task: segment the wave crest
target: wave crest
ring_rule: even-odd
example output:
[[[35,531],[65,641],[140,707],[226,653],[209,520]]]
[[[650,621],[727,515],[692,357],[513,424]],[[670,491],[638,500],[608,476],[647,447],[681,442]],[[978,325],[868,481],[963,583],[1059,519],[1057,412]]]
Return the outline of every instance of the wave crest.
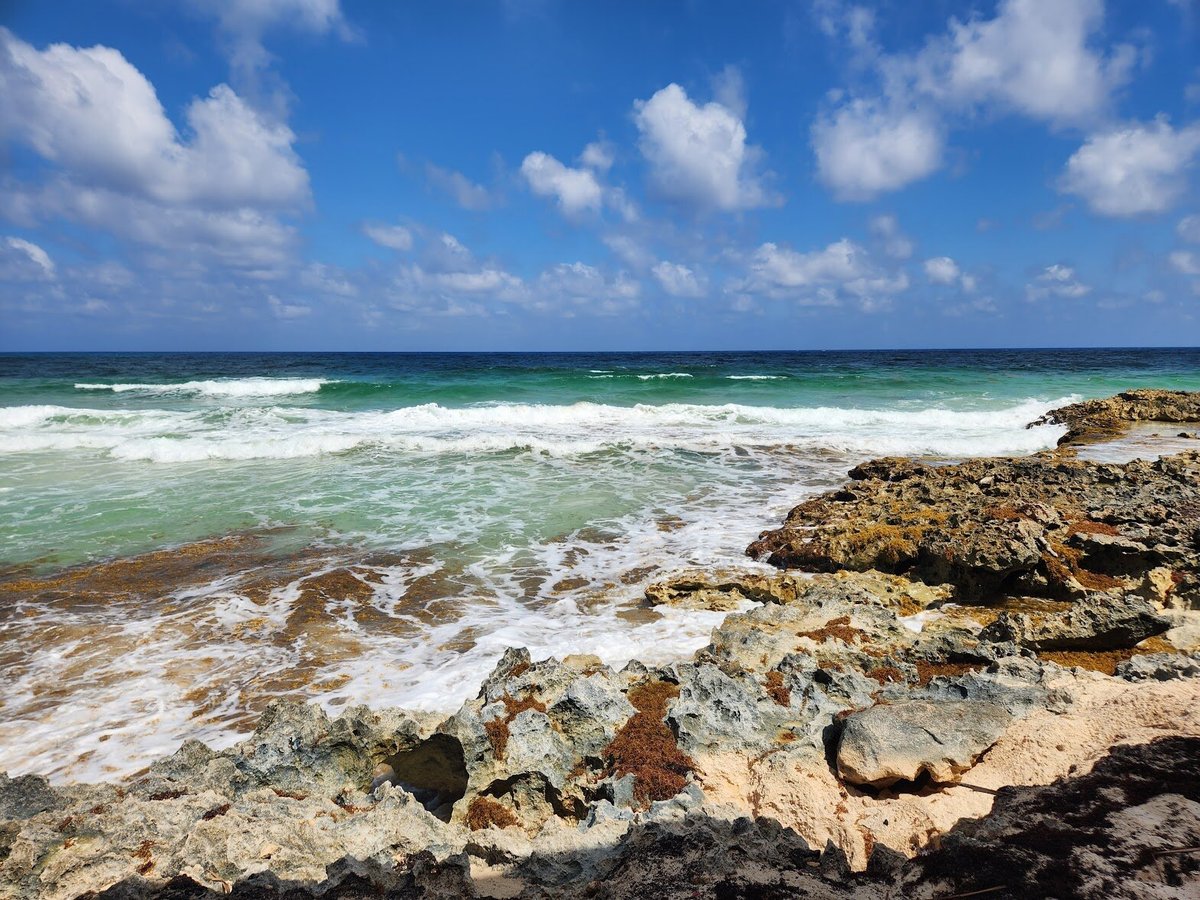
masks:
[[[270,397],[315,393],[321,390],[322,386],[333,382],[317,378],[276,378],[259,377],[255,378],[216,380],[202,380],[174,383],[74,383],[75,390],[92,391],[110,391],[114,393],[138,393],[150,395],[185,394],[227,398]]]
[[[665,451],[721,452],[737,448],[764,450],[784,448],[800,452],[830,451],[852,455],[968,456],[1030,453],[1053,445],[1062,428],[1024,429],[1025,425],[1047,409],[1073,401],[1070,397],[1053,400],[1030,400],[991,410],[914,409],[882,410],[829,407],[778,408],[772,406],[677,404],[620,406],[581,402],[569,405],[497,404],[455,408],[431,403],[392,410],[351,412],[271,406],[213,410],[99,410],[49,406],[0,407],[0,452],[99,450],[114,458],[158,462],[300,458],[372,447],[391,452],[429,454],[529,451],[558,456],[575,456],[604,451]]]

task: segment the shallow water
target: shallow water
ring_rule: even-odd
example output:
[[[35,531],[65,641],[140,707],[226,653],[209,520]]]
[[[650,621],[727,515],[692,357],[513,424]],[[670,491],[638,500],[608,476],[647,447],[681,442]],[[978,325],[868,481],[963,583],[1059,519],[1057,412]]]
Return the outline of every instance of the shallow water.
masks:
[[[1026,351],[1009,353],[490,355],[92,355],[0,356],[0,569],[0,770],[46,772],[58,779],[94,779],[132,771],[191,736],[222,746],[244,733],[267,700],[281,695],[319,700],[332,710],[357,702],[450,710],[473,692],[505,646],[526,645],[537,656],[594,653],[611,664],[678,659],[704,644],[719,614],[644,611],[638,602],[647,583],[683,566],[746,565],[744,547],[806,495],[835,485],[860,460],[889,453],[941,457],[1028,453],[1054,445],[1062,429],[1023,427],[1052,406],[1136,386],[1200,388],[1200,354],[1195,351]],[[150,553],[122,568],[97,562]]]

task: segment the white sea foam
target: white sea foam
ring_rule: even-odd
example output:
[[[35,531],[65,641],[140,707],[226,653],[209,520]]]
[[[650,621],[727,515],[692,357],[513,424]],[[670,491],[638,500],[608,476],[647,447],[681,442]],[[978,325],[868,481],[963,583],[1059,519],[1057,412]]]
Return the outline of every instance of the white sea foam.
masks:
[[[414,454],[464,454],[527,451],[567,458],[607,450],[717,452],[739,447],[757,449],[786,447],[801,451],[831,451],[849,454],[950,456],[1022,454],[1052,446],[1063,430],[1051,427],[1028,430],[1023,426],[1050,407],[1073,401],[1069,398],[1029,400],[992,410],[919,409],[915,410],[684,404],[618,406],[590,403],[565,405],[495,404],[456,408],[427,404],[386,411],[346,412],[307,408],[246,407],[215,416],[205,410],[94,410],[52,406],[0,407],[0,452],[101,450],[116,459],[165,463],[210,460],[294,459],[367,448]]]
[[[636,376],[639,380],[671,379],[676,378],[692,378],[693,376],[688,373],[677,373],[674,372],[670,373],[640,374]]]
[[[185,394],[225,398],[271,397],[315,393],[331,381],[317,378],[277,378],[258,377],[254,378],[192,381],[178,383],[75,383],[74,389],[88,391],[110,391],[114,393],[138,393],[150,395],[173,394]]]

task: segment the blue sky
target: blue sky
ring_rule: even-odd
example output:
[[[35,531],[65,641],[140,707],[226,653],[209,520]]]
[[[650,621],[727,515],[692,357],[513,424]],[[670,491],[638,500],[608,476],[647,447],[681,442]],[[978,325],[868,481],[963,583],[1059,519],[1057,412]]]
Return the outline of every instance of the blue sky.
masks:
[[[0,9],[0,349],[775,349],[903,347],[1196,345],[1200,337],[1200,1],[1028,0],[857,4],[843,0],[672,3],[494,0],[388,3],[329,0],[227,0],[43,2],[8,0]]]

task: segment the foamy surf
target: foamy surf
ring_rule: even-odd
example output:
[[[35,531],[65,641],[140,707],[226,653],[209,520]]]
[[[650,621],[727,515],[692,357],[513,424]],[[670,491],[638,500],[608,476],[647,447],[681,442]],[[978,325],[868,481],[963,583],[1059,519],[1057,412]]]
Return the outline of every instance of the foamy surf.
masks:
[[[624,406],[584,403],[552,405],[502,403],[456,408],[425,404],[393,410],[348,412],[308,408],[250,407],[214,417],[210,411],[142,410],[85,410],[52,406],[0,408],[0,453],[99,451],[120,460],[177,463],[218,460],[291,459],[367,449],[393,453],[464,454],[522,451],[565,457],[609,451],[721,452],[741,447],[762,450],[776,447],[866,455],[952,456],[1022,454],[1053,446],[1062,429],[1023,427],[1048,407],[1074,401],[1068,397],[1054,400],[1033,399],[992,410],[919,409],[785,408],[736,404],[707,405],[682,403]]]
[[[326,384],[333,383],[327,380],[312,378],[260,378],[199,380],[175,383],[75,383],[74,388],[81,391],[109,391],[116,394],[133,393],[152,395],[179,394],[221,398],[277,397],[281,396],[316,393]]]

